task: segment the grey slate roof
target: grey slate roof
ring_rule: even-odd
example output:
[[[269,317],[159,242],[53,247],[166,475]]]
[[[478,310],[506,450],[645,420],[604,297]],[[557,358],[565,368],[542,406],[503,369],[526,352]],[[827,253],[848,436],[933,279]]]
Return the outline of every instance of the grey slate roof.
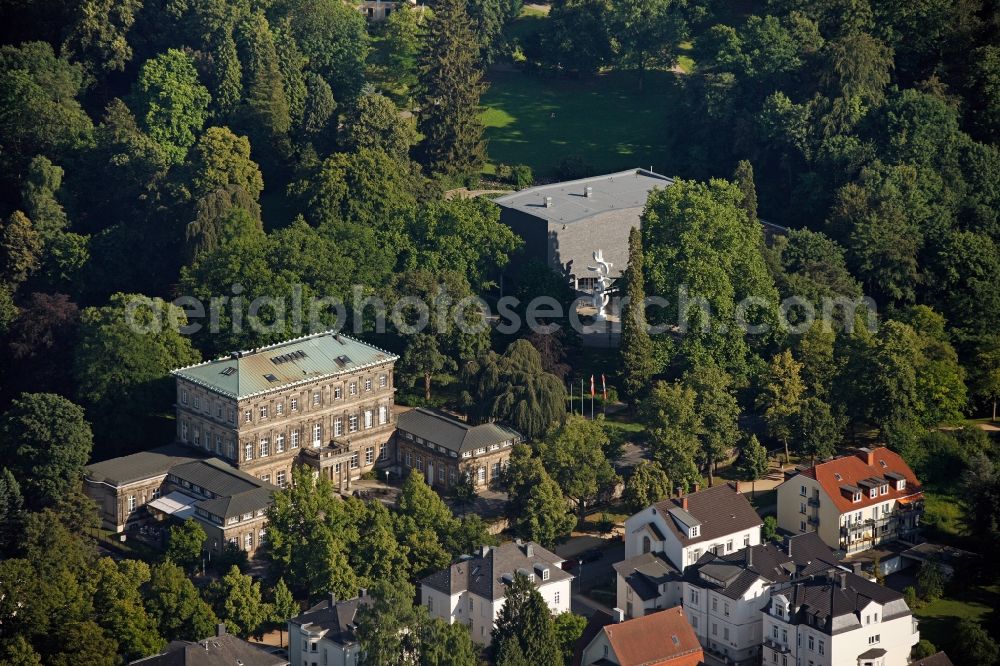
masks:
[[[269,485],[257,478],[218,459],[211,458],[178,465],[170,469],[170,474],[206,489],[214,494],[222,496],[229,496],[256,489],[264,485]]]
[[[300,615],[290,619],[289,623],[298,625],[311,631],[318,631],[322,633],[323,638],[344,646],[357,642],[355,617],[359,609],[372,603],[372,599],[365,594],[363,597],[340,601],[330,598],[322,601]]]
[[[496,547],[483,547],[477,555],[460,561],[421,580],[422,584],[449,595],[454,595],[466,590],[486,599],[496,600],[503,599],[508,581],[505,576],[512,576],[519,571],[527,573],[535,585],[547,584],[553,582],[572,579],[572,575],[562,569],[560,565],[563,558],[533,542],[524,543],[508,542]],[[549,572],[549,580],[543,581],[536,565],[546,567]]]
[[[826,575],[812,576],[804,580],[798,580],[772,590],[771,599],[765,609],[769,609],[775,597],[780,594],[790,601],[792,622],[813,626],[819,630],[831,635],[855,629],[861,626],[860,613],[872,602],[882,605],[883,620],[911,614],[900,593],[850,572],[832,570]]]
[[[166,474],[174,466],[203,458],[197,451],[185,446],[171,444],[148,450],[91,464],[85,467],[85,476],[93,481],[106,483],[116,487]]]
[[[270,504],[273,493],[279,489],[275,486],[252,476],[218,459],[211,458],[178,465],[170,470],[170,474],[199,487],[217,497],[199,500],[194,506],[224,519],[267,508]]]
[[[234,666],[238,664],[245,666],[287,666],[289,662],[285,658],[270,654],[234,636],[223,634],[196,642],[182,641],[178,640],[170,643],[161,654],[133,661],[129,665],[150,666]]]
[[[910,666],[954,666],[954,664],[946,654],[946,653],[942,651],[925,658],[912,662]]]
[[[764,523],[746,497],[738,492],[732,484],[726,483],[686,495],[689,507],[684,511],[681,498],[671,498],[652,505],[656,510],[667,515],[665,522],[680,543],[685,546],[711,540],[729,534],[758,527]],[[677,509],[689,515],[701,525],[699,536],[692,538],[677,525],[677,520],[669,515],[672,509]]]
[[[604,212],[629,208],[643,208],[651,190],[672,185],[674,179],[643,169],[631,169],[625,171],[529,188],[493,199],[499,205],[518,210],[554,222],[572,222],[591,217]],[[545,206],[545,197],[552,197],[552,204],[549,208]],[[587,186],[592,188],[592,197],[585,196]]]
[[[497,423],[487,423],[473,426],[435,410],[424,408],[417,408],[401,414],[397,418],[397,429],[414,435],[459,454],[495,444],[501,444],[510,440],[519,441],[523,438],[517,431]]]
[[[240,352],[211,361],[174,370],[171,374],[188,380],[214,392],[231,398],[240,399],[328,377],[355,372],[370,367],[396,361],[398,357],[391,353],[341,334],[325,332],[306,336],[250,351]]]
[[[644,602],[659,596],[659,586],[669,581],[678,579],[680,574],[674,566],[660,553],[645,553],[613,564],[614,569]]]
[[[832,550],[822,542],[816,532],[792,536],[781,546],[771,543],[761,544],[720,556],[709,553],[704,554],[698,562],[685,570],[684,577],[686,581],[708,589],[713,589],[732,599],[739,599],[761,578],[768,583],[787,582],[796,577],[813,575],[837,566],[837,561]],[[706,580],[703,574],[711,579]]]

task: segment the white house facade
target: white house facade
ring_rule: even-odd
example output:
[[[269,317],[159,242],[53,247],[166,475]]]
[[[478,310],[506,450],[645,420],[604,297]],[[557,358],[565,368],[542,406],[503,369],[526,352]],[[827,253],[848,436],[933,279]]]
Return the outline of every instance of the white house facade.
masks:
[[[355,616],[360,607],[371,602],[363,589],[359,597],[351,600],[339,601],[332,595],[300,615],[288,620],[288,648],[290,663],[299,666],[357,666],[360,658],[360,646],[355,633]]]
[[[421,603],[432,617],[438,617],[452,624],[458,622],[468,626],[473,641],[481,645],[489,645],[495,621],[506,600],[505,595],[507,587],[518,573],[529,577],[554,615],[570,610],[571,584],[573,576],[561,568],[564,559],[537,544],[518,540],[495,547],[483,546],[475,556],[465,557],[447,568],[430,575],[421,581]]]
[[[831,571],[826,575],[775,586],[768,603],[762,611],[764,640],[762,648],[764,665],[793,666],[905,666],[908,662],[912,648],[920,640],[917,622],[903,599],[903,595],[860,576],[844,571]]]

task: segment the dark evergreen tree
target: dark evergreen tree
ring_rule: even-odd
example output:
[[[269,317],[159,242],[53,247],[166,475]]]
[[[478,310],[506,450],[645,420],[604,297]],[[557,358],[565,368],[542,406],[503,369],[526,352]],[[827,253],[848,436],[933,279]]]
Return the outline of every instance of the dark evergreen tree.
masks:
[[[748,221],[753,222],[757,222],[757,197],[752,164],[747,160],[741,160],[738,164],[734,173],[733,180],[742,193],[743,197],[742,204],[743,209],[747,213]]]
[[[419,61],[420,111],[419,118],[419,130],[424,137],[422,148],[424,162],[431,172],[455,176],[469,175],[479,171],[485,160],[484,128],[479,119],[479,100],[484,88],[479,60],[479,46],[471,27],[472,23],[463,0],[444,0],[436,4],[433,16],[427,23],[427,35]]]
[[[553,619],[547,604],[530,579],[521,573],[516,573],[506,592],[506,600],[497,618],[492,634],[492,647],[496,655],[508,655],[506,663],[522,663],[521,659],[511,659],[518,652],[505,647],[508,642],[517,643],[524,662],[538,666],[561,666],[563,662],[559,643],[556,637]]]
[[[650,388],[650,382],[655,371],[655,362],[652,342],[649,335],[645,314],[644,259],[641,231],[637,226],[631,230],[629,237],[629,263],[625,275],[625,295],[628,301],[622,310],[622,326],[620,351],[622,366],[622,386],[625,396],[630,402],[634,409],[637,403]]]

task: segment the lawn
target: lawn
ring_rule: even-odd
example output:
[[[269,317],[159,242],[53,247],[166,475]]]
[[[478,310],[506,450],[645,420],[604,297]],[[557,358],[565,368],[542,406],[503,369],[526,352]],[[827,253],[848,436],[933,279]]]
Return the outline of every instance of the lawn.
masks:
[[[940,649],[949,649],[953,643],[953,638],[958,622],[967,618],[985,622],[985,628],[990,626],[988,614],[1000,605],[1000,585],[968,585],[961,588],[960,598],[951,596],[938,599],[914,610],[914,615],[918,618],[921,637],[928,640]]]
[[[538,177],[550,177],[559,163],[569,157],[580,158],[594,174],[636,167],[649,168],[671,175],[682,166],[674,161],[671,150],[675,137],[673,118],[677,112],[677,75],[660,71],[647,73],[645,93],[638,91],[636,76],[627,72],[613,72],[586,79],[550,77],[513,71],[496,71],[489,76],[490,86],[482,101],[491,170],[498,164],[528,164]]]

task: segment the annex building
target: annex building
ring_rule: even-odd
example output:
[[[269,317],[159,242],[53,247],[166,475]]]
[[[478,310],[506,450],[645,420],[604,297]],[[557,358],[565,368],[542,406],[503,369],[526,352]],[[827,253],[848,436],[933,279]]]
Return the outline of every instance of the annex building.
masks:
[[[501,208],[501,220],[524,240],[523,250],[512,258],[510,268],[515,271],[520,263],[533,260],[542,262],[559,274],[566,276],[577,289],[592,289],[596,273],[589,272],[587,266],[593,263],[593,251],[602,248],[605,259],[613,264],[611,278],[620,276],[628,261],[628,237],[632,227],[638,227],[649,195],[654,189],[672,185],[674,180],[644,169],[631,169],[626,171],[529,188],[502,196],[494,200]]]

